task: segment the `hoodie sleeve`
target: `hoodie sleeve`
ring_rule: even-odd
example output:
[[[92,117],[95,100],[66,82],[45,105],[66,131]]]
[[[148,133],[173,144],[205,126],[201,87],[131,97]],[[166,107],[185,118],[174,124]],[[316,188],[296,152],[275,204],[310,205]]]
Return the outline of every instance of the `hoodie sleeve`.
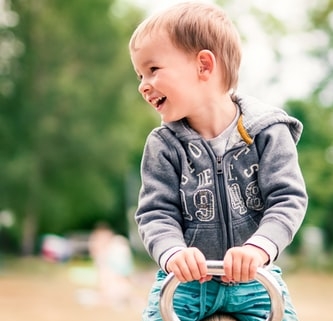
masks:
[[[142,183],[139,197],[138,208],[135,214],[135,218],[138,225],[139,234],[143,242],[146,249],[152,258],[161,266],[161,256],[172,248],[179,248],[186,247],[182,231],[182,218],[180,206],[179,191],[180,178],[177,151],[174,144],[160,135],[160,131],[155,130],[148,136],[143,155],[141,166],[141,177]],[[164,265],[160,267],[164,270]]]
[[[266,129],[256,137],[256,144],[260,154],[259,171],[258,181],[263,199],[266,200],[265,207],[266,209],[258,229],[252,237],[244,243],[253,244],[261,248],[263,238],[267,239],[268,243],[275,244],[277,251],[276,259],[285,247],[289,245],[300,226],[305,216],[308,200],[304,180],[298,162],[298,156],[294,139],[287,124],[280,123],[271,126]],[[271,252],[269,248],[265,251]]]

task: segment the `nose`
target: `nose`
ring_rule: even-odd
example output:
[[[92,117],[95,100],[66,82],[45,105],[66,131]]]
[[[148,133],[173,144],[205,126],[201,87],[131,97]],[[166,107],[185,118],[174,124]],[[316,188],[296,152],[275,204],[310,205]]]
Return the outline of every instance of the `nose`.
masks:
[[[142,79],[138,87],[138,90],[142,95],[149,92],[150,91],[152,87],[146,80]]]

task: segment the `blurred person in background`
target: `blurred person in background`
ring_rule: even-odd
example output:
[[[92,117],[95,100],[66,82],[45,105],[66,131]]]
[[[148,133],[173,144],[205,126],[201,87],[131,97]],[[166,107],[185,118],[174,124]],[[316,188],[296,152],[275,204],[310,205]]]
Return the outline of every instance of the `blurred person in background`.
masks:
[[[133,264],[132,255],[128,240],[123,236],[115,234],[106,223],[102,222],[103,223],[98,223],[89,238],[89,252],[97,270],[98,283],[98,287],[100,291],[100,303],[113,306],[114,307],[121,308],[125,306],[129,303],[131,295],[131,286],[129,278],[133,270]]]

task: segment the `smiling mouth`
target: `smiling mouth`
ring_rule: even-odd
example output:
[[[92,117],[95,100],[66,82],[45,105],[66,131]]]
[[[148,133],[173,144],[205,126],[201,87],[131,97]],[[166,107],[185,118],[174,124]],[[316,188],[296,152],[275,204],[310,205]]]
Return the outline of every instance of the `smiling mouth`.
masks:
[[[151,100],[151,103],[156,107],[154,108],[159,108],[165,101],[166,100],[166,96],[162,96],[164,97],[161,97]]]

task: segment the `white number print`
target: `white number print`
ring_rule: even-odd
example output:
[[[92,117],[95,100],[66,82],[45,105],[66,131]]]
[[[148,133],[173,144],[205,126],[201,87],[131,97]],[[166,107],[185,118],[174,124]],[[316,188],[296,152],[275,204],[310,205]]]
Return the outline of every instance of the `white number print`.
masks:
[[[260,190],[257,183],[257,179],[256,181],[253,181],[247,185],[245,192],[246,198],[246,204],[249,209],[256,210],[261,210],[264,208],[264,204],[261,197]]]
[[[198,219],[198,220],[208,222],[206,221],[210,221],[215,217],[214,208],[214,196],[211,190],[203,189],[198,191],[194,194],[194,204],[197,209],[198,209],[195,214]]]

